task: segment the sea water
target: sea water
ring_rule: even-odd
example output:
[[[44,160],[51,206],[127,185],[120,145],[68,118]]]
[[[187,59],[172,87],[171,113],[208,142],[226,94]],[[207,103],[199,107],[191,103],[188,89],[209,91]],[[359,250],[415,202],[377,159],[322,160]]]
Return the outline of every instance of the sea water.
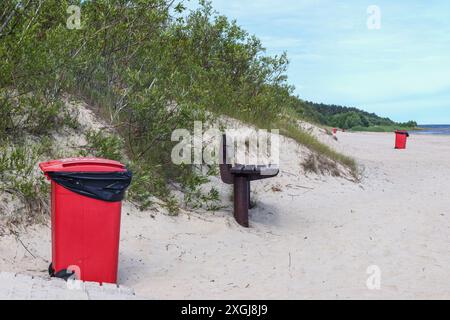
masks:
[[[418,127],[423,129],[424,130],[412,131],[409,133],[417,134],[421,134],[440,135],[450,135],[450,125],[419,125]]]

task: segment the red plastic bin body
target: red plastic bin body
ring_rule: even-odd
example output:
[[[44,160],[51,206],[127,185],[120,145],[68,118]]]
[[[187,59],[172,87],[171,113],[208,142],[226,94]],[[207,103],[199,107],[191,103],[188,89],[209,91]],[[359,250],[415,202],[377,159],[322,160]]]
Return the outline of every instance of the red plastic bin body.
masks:
[[[57,272],[65,269],[76,270],[81,281],[90,281],[104,283],[117,283],[121,212],[121,202],[107,202],[91,198],[75,193],[52,181],[51,186],[52,261],[52,267]],[[103,172],[126,171],[125,166],[116,161],[94,158],[76,158],[52,161],[40,164],[41,169],[46,173],[59,171],[72,172]]]
[[[396,131],[395,134],[396,134],[395,149],[406,149],[407,137],[408,139],[409,134],[405,131]]]

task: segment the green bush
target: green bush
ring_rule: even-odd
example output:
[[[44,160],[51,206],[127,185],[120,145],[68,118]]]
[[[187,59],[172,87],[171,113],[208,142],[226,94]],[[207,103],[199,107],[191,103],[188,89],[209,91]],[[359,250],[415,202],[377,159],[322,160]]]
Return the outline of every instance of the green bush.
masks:
[[[20,143],[8,141],[4,141],[0,146],[0,191],[10,195],[22,203],[24,207],[18,207],[12,212],[5,212],[7,219],[7,224],[13,227],[23,223],[32,223],[38,221],[43,221],[48,207],[48,198],[49,190],[48,185],[42,175],[35,176],[36,168],[36,164],[41,160],[47,149],[48,145],[46,142],[40,145],[26,143],[24,142]]]
[[[124,144],[121,138],[116,135],[112,134],[106,134],[100,131],[89,130],[86,134],[86,137],[88,144],[80,153],[81,156],[90,156],[97,157],[119,161],[125,161],[124,152]]]

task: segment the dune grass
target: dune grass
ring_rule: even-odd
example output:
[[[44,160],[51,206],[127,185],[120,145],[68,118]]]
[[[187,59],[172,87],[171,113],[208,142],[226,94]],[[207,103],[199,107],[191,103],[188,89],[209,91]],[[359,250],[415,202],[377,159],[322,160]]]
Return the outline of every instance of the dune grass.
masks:
[[[293,139],[306,147],[311,150],[321,155],[325,156],[334,161],[338,162],[344,166],[349,168],[354,176],[356,176],[358,169],[356,161],[352,158],[348,156],[338,152],[334,150],[328,146],[322,143],[316,138],[291,123],[287,123],[286,121],[280,121],[279,123],[280,133],[285,136]]]

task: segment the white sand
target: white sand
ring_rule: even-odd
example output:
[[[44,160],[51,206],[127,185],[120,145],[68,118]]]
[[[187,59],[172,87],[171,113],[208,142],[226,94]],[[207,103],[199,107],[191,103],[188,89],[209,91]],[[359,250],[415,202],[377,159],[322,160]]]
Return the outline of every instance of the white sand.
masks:
[[[450,197],[450,137],[436,136],[412,136],[408,143],[408,150],[393,150],[393,135],[374,133],[338,133],[339,142],[329,140],[334,147],[352,156],[365,168],[362,182],[358,184],[339,178],[313,175],[305,176],[299,161],[305,157],[305,150],[289,140],[283,139],[281,158],[281,173],[279,177],[252,184],[258,206],[251,211],[251,229],[240,228],[234,221],[228,196],[230,188],[217,181],[212,182],[221,187],[222,196],[229,209],[214,214],[209,212],[184,213],[177,217],[170,217],[158,212],[140,212],[127,203],[124,206],[120,254],[120,284],[134,288],[137,296],[154,299],[300,299],[311,298],[328,299],[427,298],[450,299]],[[27,231],[20,239],[35,258],[12,236],[0,238],[0,270],[44,276],[50,259],[50,227],[40,226]],[[381,270],[381,290],[369,290],[366,285],[367,267],[377,265]],[[282,192],[273,192],[272,186],[280,188]]]

